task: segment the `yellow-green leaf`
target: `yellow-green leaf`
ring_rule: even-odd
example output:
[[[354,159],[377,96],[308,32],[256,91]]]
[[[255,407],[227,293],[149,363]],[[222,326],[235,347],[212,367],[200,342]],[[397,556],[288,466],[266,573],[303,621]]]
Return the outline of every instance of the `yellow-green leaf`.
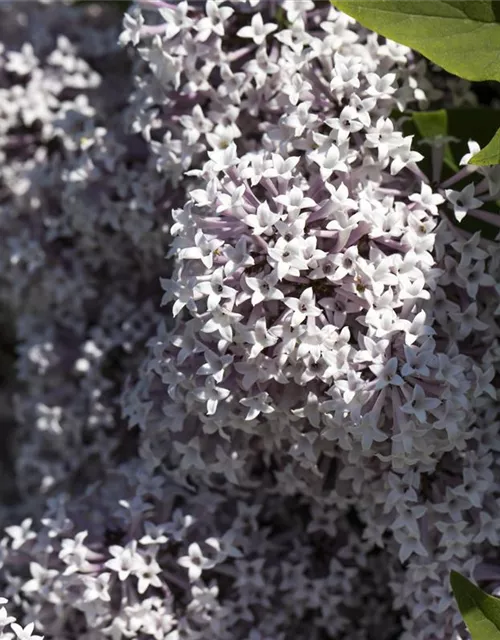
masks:
[[[500,80],[500,2],[494,0],[332,0],[334,6],[356,19],[363,25],[384,36],[415,49],[447,71],[472,81],[493,80]]]
[[[452,570],[450,580],[451,586],[460,611],[468,628],[473,640],[500,640],[500,599],[494,597],[486,593],[459,573]]]
[[[470,159],[469,164],[480,166],[486,166],[500,164],[500,127],[488,144]]]

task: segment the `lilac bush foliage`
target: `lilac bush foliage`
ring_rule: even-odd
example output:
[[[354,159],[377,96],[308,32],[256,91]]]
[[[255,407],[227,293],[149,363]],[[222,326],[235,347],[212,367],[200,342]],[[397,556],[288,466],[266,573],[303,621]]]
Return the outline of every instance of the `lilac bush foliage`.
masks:
[[[0,561],[2,638],[106,639],[337,640],[458,640],[467,638],[449,592],[448,575],[452,567],[500,589],[500,546],[497,375],[500,359],[497,297],[500,265],[496,244],[461,223],[499,224],[490,206],[500,191],[499,170],[465,166],[477,145],[473,140],[457,174],[444,177],[442,140],[415,142],[394,112],[436,104],[476,104],[468,84],[432,68],[409,48],[378,38],[326,3],[306,0],[140,1],[122,16],[112,4],[8,3],[0,7],[0,210],[3,246],[0,297],[3,338],[0,356],[8,363],[10,330],[16,334],[15,369],[2,388],[2,420],[7,436]],[[432,144],[430,179],[419,168],[428,143]]]

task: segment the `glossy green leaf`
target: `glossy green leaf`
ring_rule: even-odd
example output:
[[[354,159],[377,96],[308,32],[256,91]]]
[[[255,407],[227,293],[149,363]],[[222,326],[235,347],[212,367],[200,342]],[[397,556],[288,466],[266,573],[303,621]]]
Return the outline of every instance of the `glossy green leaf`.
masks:
[[[480,166],[486,166],[500,164],[500,128],[499,128],[490,142],[479,152],[473,156],[469,162],[469,164]]]
[[[450,583],[460,611],[468,628],[473,640],[500,640],[500,599],[489,595],[476,586],[466,578],[453,570],[450,577]]]
[[[368,28],[384,36],[415,49],[449,72],[473,81],[490,80],[500,80],[500,1],[490,0],[331,0],[334,6],[351,16]]]

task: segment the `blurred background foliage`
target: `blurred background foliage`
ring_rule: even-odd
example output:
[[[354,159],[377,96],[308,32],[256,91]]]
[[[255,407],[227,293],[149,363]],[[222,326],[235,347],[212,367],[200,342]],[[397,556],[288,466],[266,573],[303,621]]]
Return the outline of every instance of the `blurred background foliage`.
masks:
[[[101,4],[109,6],[114,6],[119,12],[124,13],[129,8],[132,3],[132,0],[74,0],[74,4],[78,5],[93,4]]]

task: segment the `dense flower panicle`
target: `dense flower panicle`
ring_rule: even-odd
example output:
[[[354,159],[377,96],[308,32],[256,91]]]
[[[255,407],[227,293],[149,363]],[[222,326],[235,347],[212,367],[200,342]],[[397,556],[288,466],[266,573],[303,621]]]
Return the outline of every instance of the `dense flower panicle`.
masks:
[[[177,253],[178,265],[171,281],[162,281],[166,291],[164,302],[175,300],[173,314],[181,318],[187,308],[190,319],[183,317],[166,342],[156,344],[152,370],[167,383],[170,399],[182,402],[186,416],[202,415],[205,434],[218,431],[209,425],[222,420],[252,436],[259,436],[260,414],[272,414],[271,422],[297,420],[296,433],[313,430],[317,457],[330,447],[321,440],[335,441],[337,432],[365,451],[372,450],[384,459],[393,449],[409,419],[414,421],[414,438],[419,443],[428,438],[427,448],[437,460],[445,451],[466,445],[458,441],[454,421],[447,427],[447,415],[456,411],[470,412],[468,393],[476,389],[471,361],[463,355],[453,362],[448,353],[438,351],[431,319],[423,308],[441,276],[430,253],[436,220],[425,212],[376,190],[373,184],[350,194],[342,181],[334,193],[344,192],[350,214],[330,199],[330,190],[316,186],[316,202],[307,195],[301,174],[294,178],[263,178],[253,189],[243,177],[250,161],[246,159],[210,181],[223,193],[242,192],[241,204],[223,210],[216,195],[212,210],[193,202],[174,214],[172,253]],[[408,463],[429,462],[428,453],[408,440],[402,452]],[[305,415],[313,395],[320,408],[315,425]],[[182,341],[185,333],[197,345],[188,357]],[[243,245],[244,265],[227,259]],[[425,240],[409,226],[416,219],[425,231]],[[198,245],[213,246],[209,260],[198,252]],[[282,453],[291,434],[286,430],[281,433],[279,449]],[[269,173],[277,156],[269,153]],[[390,230],[386,228],[386,216],[392,218]],[[257,196],[257,186],[262,186],[261,201]],[[251,403],[253,411],[241,409]]]
[[[0,395],[2,430],[6,438],[0,546],[0,636],[6,640],[60,639],[252,640],[397,638],[415,640],[468,638],[447,586],[452,567],[498,592],[499,500],[497,375],[500,371],[498,308],[499,255],[495,243],[468,229],[479,223],[497,229],[498,169],[466,165],[478,148],[473,140],[455,175],[443,167],[443,140],[418,140],[405,134],[395,110],[478,103],[468,83],[435,69],[408,48],[372,34],[326,3],[309,0],[141,0],[128,8],[119,34],[120,15],[113,3],[73,6],[46,0],[42,3],[4,3],[0,9],[0,208],[4,241],[0,290],[1,361],[8,373]],[[424,154],[432,159],[429,179],[419,167]]]
[[[258,2],[259,12],[235,35],[255,41],[250,55],[247,42],[225,59],[216,39],[229,38],[235,15],[227,13],[223,33],[212,33],[212,61],[196,24],[204,18],[183,8],[185,30],[170,31],[170,18],[157,26],[152,47],[163,47],[165,59],[179,61],[185,75],[168,76],[166,65],[150,67],[160,83],[199,98],[191,117],[179,116],[180,129],[170,128],[163,141],[170,151],[175,134],[180,162],[209,156],[202,169],[188,172],[198,179],[185,206],[173,212],[171,257],[177,261],[173,276],[161,282],[177,323],[171,332],[159,331],[137,387],[125,396],[125,411],[142,431],[142,453],[157,465],[163,457],[158,449],[173,450],[175,463],[190,477],[266,486],[289,495],[299,492],[324,505],[353,503],[366,524],[366,537],[379,547],[388,548],[382,536],[392,533],[395,553],[402,562],[419,562],[437,554],[442,577],[445,563],[462,562],[470,538],[457,547],[446,537],[435,536],[444,515],[426,503],[445,501],[444,486],[438,480],[435,496],[423,496],[419,484],[389,509],[382,508],[393,477],[440,475],[440,464],[448,457],[465,470],[459,460],[474,445],[479,406],[497,398],[492,385],[495,363],[476,357],[491,336],[491,304],[478,296],[494,285],[486,244],[465,255],[461,246],[469,240],[447,221],[447,209],[460,221],[463,212],[485,218],[477,185],[455,193],[454,183],[432,188],[416,167],[422,156],[389,118],[392,108],[436,99],[423,67],[406,48],[359,32],[350,19],[332,9],[324,12],[292,3],[297,14],[283,29]],[[484,492],[473,496],[465,489],[466,510],[483,506]],[[460,276],[453,278],[449,262],[462,254]],[[422,627],[408,627],[409,638],[430,631],[422,620]],[[230,122],[220,123],[222,97]],[[476,347],[464,344],[477,329]],[[262,475],[262,459],[273,469]],[[372,500],[376,478],[380,499]],[[185,57],[199,55],[198,67]],[[173,96],[169,110],[182,106]]]
[[[37,623],[50,637],[61,632],[59,612],[64,612],[64,625],[82,638],[139,635],[146,638],[206,637],[215,633],[224,640],[236,637],[289,637],[289,633],[307,634],[307,616],[315,614],[317,630],[314,637],[333,628],[338,637],[347,637],[348,631],[383,619],[394,629],[395,620],[381,594],[388,591],[389,574],[384,584],[381,558],[362,560],[346,542],[353,537],[345,514],[336,513],[334,538],[322,564],[313,560],[324,542],[321,522],[315,530],[307,530],[307,521],[300,513],[308,504],[284,505],[280,496],[254,500],[242,492],[231,497],[211,490],[194,493],[178,485],[171,476],[153,476],[134,462],[111,473],[102,485],[89,490],[84,499],[55,501],[48,507],[39,530],[24,522],[31,535],[22,537],[11,527],[2,542],[6,555],[5,570],[20,569],[32,576],[21,585],[10,587],[12,601],[22,600],[27,611],[44,613]],[[356,612],[368,596],[373,603],[372,612],[358,625]],[[0,624],[10,624],[17,634],[21,629],[2,607]],[[376,582],[369,587],[364,572],[369,565]],[[264,526],[270,516],[282,532]],[[272,559],[278,552],[282,558],[278,568]],[[357,543],[361,549],[365,545],[358,536]],[[34,630],[28,624],[23,633]]]

